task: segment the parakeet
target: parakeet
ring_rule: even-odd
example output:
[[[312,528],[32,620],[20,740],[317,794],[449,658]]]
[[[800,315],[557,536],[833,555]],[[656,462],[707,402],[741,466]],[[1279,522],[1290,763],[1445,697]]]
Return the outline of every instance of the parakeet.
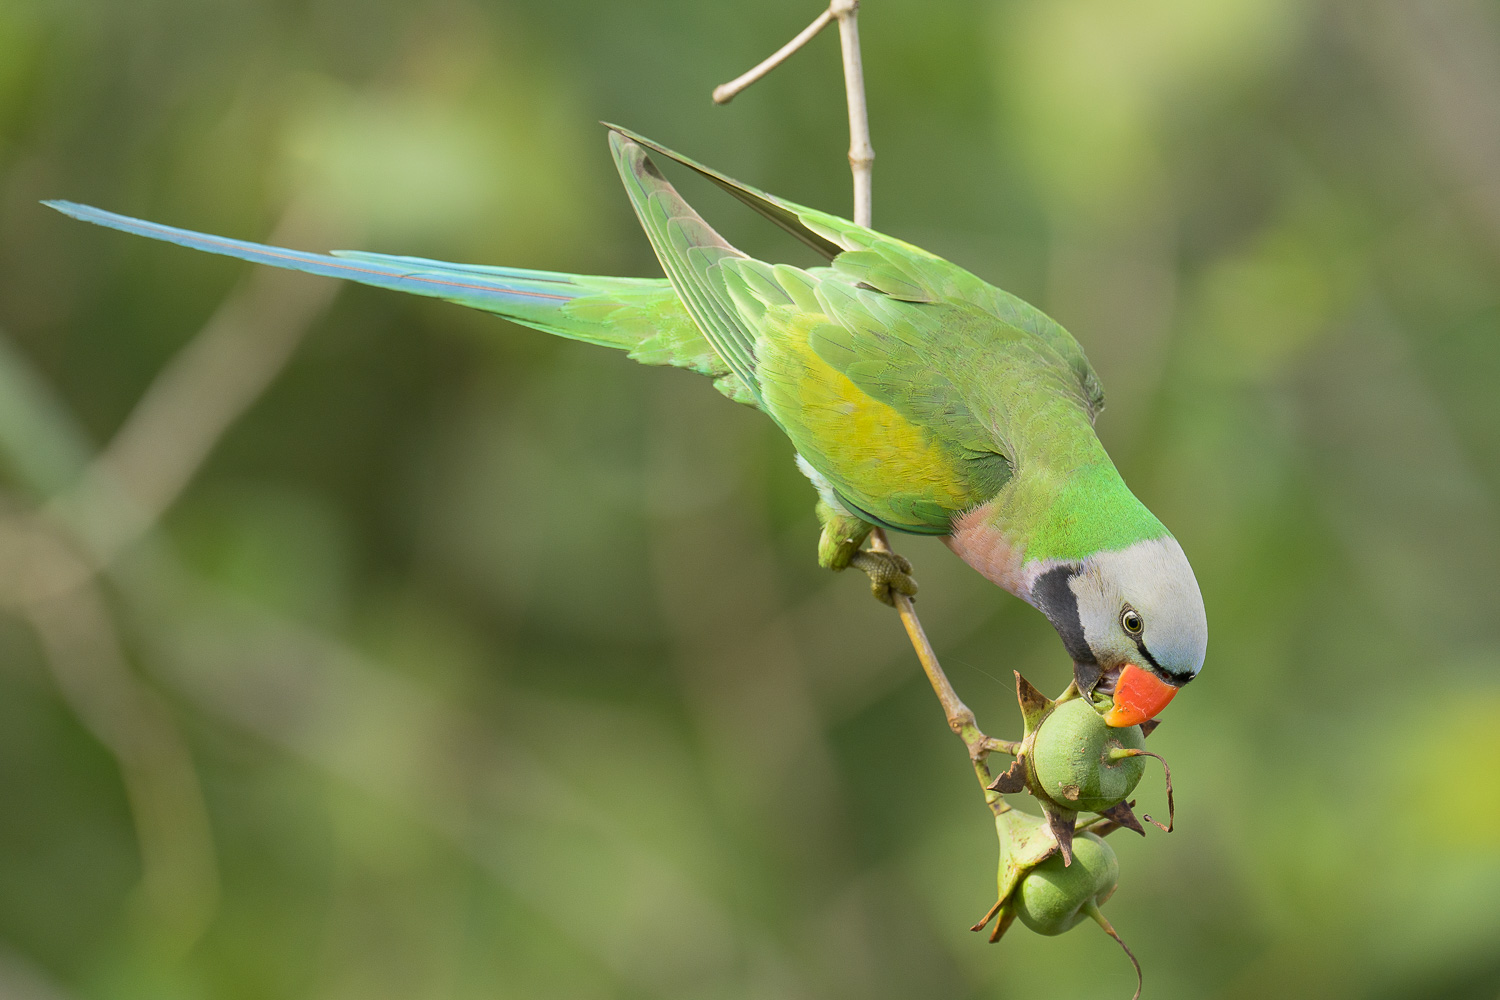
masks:
[[[159,225],[68,202],[45,203],[75,218],[214,253],[449,300],[560,336],[620,349],[640,363],[682,367],[709,377],[725,396],[763,411],[785,433],[818,493],[819,563],[834,570],[856,566],[869,574],[878,597],[916,593],[908,564],[897,556],[862,549],[872,527],[942,537],[950,549],[985,577],[1040,610],[1055,628],[1074,664],[1075,683],[1117,727],[1153,718],[1203,666],[1208,630],[1200,589],[1179,543],[1128,489],[1093,430],[1104,399],[1097,377],[1074,337],[1040,311],[961,268],[906,242],[759,191],[620,127],[608,126],[610,147],[629,198],[666,275],[666,280],[578,275],[348,251],[326,255],[271,247]],[[648,147],[714,182],[826,258],[827,266],[803,268],[754,260],[729,244],[686,203],[650,158]]]

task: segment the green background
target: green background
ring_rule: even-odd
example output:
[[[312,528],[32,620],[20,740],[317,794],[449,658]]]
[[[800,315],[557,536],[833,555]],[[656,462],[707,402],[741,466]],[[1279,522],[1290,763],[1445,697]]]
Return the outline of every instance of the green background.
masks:
[[[662,0],[0,0],[0,995],[32,999],[551,998],[1127,998],[1134,978],[1113,944],[1091,927],[1046,940],[1018,928],[993,948],[966,928],[993,901],[994,835],[986,808],[895,619],[855,577],[817,570],[812,493],[771,424],[685,372],[652,369],[445,304],[259,269],[78,224],[36,204],[56,196],[224,235],[581,271],[658,273],[614,176],[597,119],[615,120],[795,201],[847,211],[846,120],[832,32],[726,108],[707,94],[780,45],[817,12],[814,3]],[[1106,912],[1144,962],[1148,998],[1477,998],[1500,993],[1500,6],[1476,0],[1003,0],[999,3],[868,0],[861,18],[875,149],[875,223],[1029,299],[1069,326],[1090,353],[1110,397],[1099,431],[1134,489],[1177,534],[1196,566],[1213,628],[1207,665],[1151,740],[1174,766],[1178,831],[1114,838],[1124,877]],[[1042,617],[984,582],[931,539],[896,539],[917,565],[924,621],[954,682],[992,736],[1020,735],[1010,671],[1060,691],[1069,665]],[[748,252],[802,262],[804,250],[721,195],[683,187]],[[1165,812],[1153,764],[1141,807]]]

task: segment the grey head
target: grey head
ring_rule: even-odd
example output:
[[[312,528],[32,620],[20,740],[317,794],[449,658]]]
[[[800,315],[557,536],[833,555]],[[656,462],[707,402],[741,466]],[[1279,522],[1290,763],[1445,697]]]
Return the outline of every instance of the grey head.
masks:
[[[1132,725],[1154,716],[1182,686],[1199,674],[1206,655],[1207,623],[1201,592],[1184,552],[1174,538],[1168,536],[1135,543],[1121,550],[1098,552],[1081,560],[1040,567],[1029,588],[1028,599],[1048,617],[1074,661],[1075,679],[1081,692],[1112,696],[1115,705],[1105,718],[1113,725]]]

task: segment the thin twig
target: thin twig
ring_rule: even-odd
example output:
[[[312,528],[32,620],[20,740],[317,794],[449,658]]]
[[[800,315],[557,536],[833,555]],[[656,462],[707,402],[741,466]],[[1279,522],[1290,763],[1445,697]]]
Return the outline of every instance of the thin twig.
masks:
[[[942,668],[920,622],[911,597],[892,592],[902,622],[923,669],[943,708],[950,728],[962,739],[968,750],[977,777],[985,793],[986,802],[997,815],[1008,810],[1002,795],[988,787],[993,779],[987,764],[987,755],[995,751],[1015,753],[1018,748],[1014,743],[988,738],[978,727],[975,715],[959,697]],[[888,541],[882,529],[876,528],[871,533],[869,542],[871,551],[891,553]]]
[[[136,833],[142,869],[134,909],[142,929],[171,954],[186,954],[206,930],[217,905],[219,886],[214,844],[203,796],[188,746],[166,702],[132,670],[107,598],[93,575],[93,566],[40,515],[19,513],[0,518],[0,551],[9,570],[0,593],[0,606],[21,613],[31,623],[60,694],[75,716],[117,761]]]
[[[853,217],[856,224],[869,228],[872,217],[872,169],[875,156],[870,139],[868,117],[857,23],[858,0],[832,0],[830,6],[805,29],[775,53],[746,73],[714,90],[712,96],[715,103],[724,104],[777,67],[814,37],[834,19],[838,20],[850,126],[850,146],[848,155],[853,179],[854,201]]]
[[[110,604],[97,578],[122,550],[148,534],[182,491],[226,431],[260,396],[286,363],[313,320],[331,300],[336,285],[281,271],[258,268],[155,379],[105,451],[88,465],[76,485],[39,510],[0,517],[0,550],[11,570],[0,589],[0,606],[21,611],[34,628],[60,691],[72,711],[117,760],[132,812],[142,863],[137,913],[168,948],[185,953],[201,937],[215,910],[219,891],[215,845],[191,754],[167,704],[134,673]],[[284,218],[277,235],[285,237],[317,220],[310,212],[293,208]]]
[[[833,20],[835,11],[831,8],[824,12],[799,34],[771,56],[741,76],[716,88],[711,95],[716,104],[724,104],[774,69],[814,37]]]
[[[870,140],[867,109],[857,22],[858,0],[833,0],[829,9],[839,22],[841,44],[850,127],[850,147],[848,155],[853,178],[854,220],[859,226],[870,227],[872,223],[872,171],[875,154]]]

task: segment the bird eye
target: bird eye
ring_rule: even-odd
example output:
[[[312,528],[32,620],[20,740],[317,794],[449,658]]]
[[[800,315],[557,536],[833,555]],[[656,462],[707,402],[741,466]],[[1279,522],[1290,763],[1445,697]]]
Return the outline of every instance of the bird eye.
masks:
[[[1121,618],[1121,625],[1127,633],[1133,636],[1140,635],[1144,627],[1143,617],[1133,609],[1127,607],[1123,612]]]

